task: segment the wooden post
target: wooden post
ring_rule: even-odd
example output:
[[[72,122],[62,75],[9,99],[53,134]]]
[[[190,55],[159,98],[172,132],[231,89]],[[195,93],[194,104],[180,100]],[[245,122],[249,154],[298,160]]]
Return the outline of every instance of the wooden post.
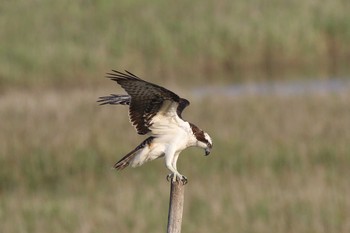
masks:
[[[168,218],[167,233],[180,233],[181,231],[182,217],[183,213],[184,195],[184,184],[180,181],[179,183],[178,181],[174,182],[170,181],[171,185],[170,190],[170,198],[169,207]]]

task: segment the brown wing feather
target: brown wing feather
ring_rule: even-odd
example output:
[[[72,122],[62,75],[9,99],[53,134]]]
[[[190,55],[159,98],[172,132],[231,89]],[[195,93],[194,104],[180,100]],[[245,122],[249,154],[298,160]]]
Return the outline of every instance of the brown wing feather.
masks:
[[[100,103],[100,105],[104,105],[108,104],[115,105],[129,105],[130,103],[130,96],[128,95],[122,95],[110,94],[110,96],[106,96],[98,97],[100,98],[96,101]]]
[[[145,81],[141,79],[135,75],[125,70],[126,74],[115,70],[111,73],[107,73],[107,77],[115,81],[129,94],[131,98],[129,110],[129,116],[132,123],[136,129],[139,134],[145,134],[150,132],[149,127],[150,127],[152,118],[155,116],[165,100],[170,100],[179,103],[177,110],[177,114],[181,117],[181,114],[184,108],[189,105],[189,101],[181,98],[176,94],[167,89],[152,83]]]

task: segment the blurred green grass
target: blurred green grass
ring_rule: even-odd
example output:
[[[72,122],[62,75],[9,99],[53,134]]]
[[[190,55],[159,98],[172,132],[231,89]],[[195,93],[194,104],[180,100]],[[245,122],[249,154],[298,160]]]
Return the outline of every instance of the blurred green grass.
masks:
[[[220,0],[216,1],[182,0],[173,2],[157,0],[147,1],[136,0],[69,1],[18,0],[16,1],[1,1],[0,6],[0,23],[1,27],[0,46],[0,87],[13,86],[39,86],[80,85],[84,83],[97,84],[96,78],[112,67],[122,67],[155,79],[163,78],[199,82],[204,78],[207,82],[222,81],[280,78],[288,75],[294,77],[298,75],[320,77],[343,75],[349,72],[347,64],[350,53],[350,29],[349,0],[324,1],[320,2],[311,0],[283,1],[270,0],[266,1],[240,1]]]
[[[216,96],[209,99],[196,99],[187,94],[193,104],[183,113],[186,119],[194,121],[213,136],[214,148],[210,157],[204,157],[201,150],[195,148],[184,151],[178,165],[181,172],[189,177],[186,193],[183,228],[184,232],[269,232],[273,229],[279,232],[349,232],[350,204],[349,192],[350,136],[350,110],[348,105],[350,98],[348,93],[326,94],[282,97],[270,96],[250,96],[230,98]],[[166,225],[169,186],[165,179],[167,172],[162,160],[154,161],[136,169],[127,169],[119,173],[112,169],[112,164],[141,141],[128,122],[126,108],[111,106],[97,106],[94,102],[106,89],[54,89],[37,92],[7,91],[0,100],[0,117],[5,124],[0,124],[0,232],[106,232],[116,228],[120,232],[164,232]],[[223,111],[223,104],[230,107]]]
[[[350,158],[350,121],[349,94],[344,92],[293,96],[244,96],[233,98],[221,96],[198,99],[185,86],[192,86],[276,79],[305,78],[309,77],[324,78],[349,75],[348,63],[350,52],[349,0],[324,1],[233,1],[145,1],[135,0],[67,1],[19,0],[0,2],[0,117],[3,123],[0,127],[0,232],[108,232],[114,229],[120,232],[164,232],[166,226],[169,190],[165,178],[167,170],[160,159],[136,169],[128,169],[118,174],[111,165],[141,141],[129,124],[126,108],[109,106],[99,107],[95,102],[98,96],[115,92],[115,85],[100,78],[110,69],[127,69],[145,79],[170,87],[179,94],[190,99],[192,104],[184,113],[185,118],[195,123],[210,133],[214,140],[214,149],[211,157],[202,157],[203,151],[188,148],[181,156],[178,167],[190,180],[186,193],[183,232],[299,232],[350,232],[349,170]]]

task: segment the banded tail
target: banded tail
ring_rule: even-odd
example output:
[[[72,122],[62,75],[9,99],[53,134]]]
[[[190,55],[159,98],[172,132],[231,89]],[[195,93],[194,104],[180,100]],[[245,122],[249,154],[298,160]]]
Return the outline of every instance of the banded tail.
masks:
[[[101,106],[102,105],[110,104],[113,105],[119,105],[117,104],[124,105],[130,105],[131,97],[128,95],[120,95],[112,94],[108,96],[103,96],[98,98],[100,99],[96,102],[99,102]]]
[[[118,170],[121,170],[128,166],[132,161],[138,154],[143,148],[150,145],[154,138],[154,137],[151,136],[146,139],[139,145],[133,150],[126,155],[116,163],[115,164],[113,167]]]

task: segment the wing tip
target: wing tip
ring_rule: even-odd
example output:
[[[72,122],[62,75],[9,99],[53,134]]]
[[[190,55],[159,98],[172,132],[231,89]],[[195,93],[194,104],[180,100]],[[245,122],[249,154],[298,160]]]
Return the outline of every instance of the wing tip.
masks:
[[[124,70],[125,73],[119,71],[114,69],[112,69],[111,72],[107,72],[105,77],[118,82],[120,80],[142,80],[139,77],[132,73],[127,70]]]

